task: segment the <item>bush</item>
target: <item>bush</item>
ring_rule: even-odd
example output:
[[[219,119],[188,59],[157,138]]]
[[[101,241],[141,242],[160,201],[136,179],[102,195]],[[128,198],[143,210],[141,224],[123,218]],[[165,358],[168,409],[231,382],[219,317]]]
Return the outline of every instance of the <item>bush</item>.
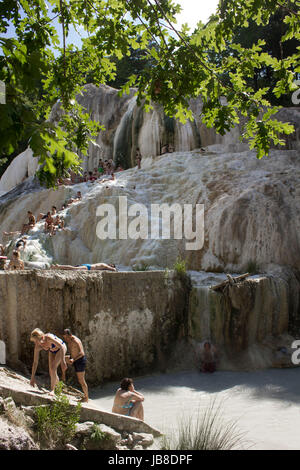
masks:
[[[62,392],[64,384],[60,381],[55,390],[55,399],[54,403],[50,405],[37,407],[36,412],[36,419],[38,438],[42,446],[46,446],[48,448],[62,448],[71,440],[75,433],[76,425],[79,421],[80,415],[81,403],[78,403],[76,407],[70,405],[69,399]]]
[[[193,417],[183,418],[179,423],[178,429],[171,438],[164,437],[162,444],[162,450],[229,450],[242,445],[242,433],[238,430],[235,422],[233,421],[226,423],[222,420],[222,407],[216,405],[214,400],[207,409],[202,413],[197,414],[196,422],[193,422]]]
[[[186,261],[180,257],[177,257],[177,258],[174,264],[173,268],[177,275],[179,275],[180,277],[184,277],[188,274],[187,273]]]

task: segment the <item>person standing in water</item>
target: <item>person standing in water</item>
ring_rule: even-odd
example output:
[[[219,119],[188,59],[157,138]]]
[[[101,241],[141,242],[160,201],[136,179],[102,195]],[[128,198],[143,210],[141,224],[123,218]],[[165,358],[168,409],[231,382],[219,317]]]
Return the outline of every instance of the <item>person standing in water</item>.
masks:
[[[66,361],[65,357],[67,349],[66,345],[63,340],[59,338],[55,335],[50,333],[45,333],[37,328],[31,332],[30,340],[35,343],[34,352],[34,358],[32,368],[32,373],[30,383],[31,386],[35,387],[35,376],[38,365],[39,359],[39,354],[42,349],[49,352],[48,356],[49,362],[49,370],[51,385],[51,394],[54,394],[54,390],[59,381],[59,378],[57,373],[57,369],[60,364],[62,372],[62,380],[65,381],[65,374],[67,367]]]
[[[79,384],[80,384],[84,394],[84,399],[83,397],[82,402],[88,402],[89,397],[88,396],[88,387],[85,378],[86,358],[82,343],[80,339],[74,335],[72,333],[70,329],[65,329],[63,333],[63,337],[67,344],[70,352],[70,356],[66,356],[67,362],[68,364],[72,364],[74,366],[76,374]]]

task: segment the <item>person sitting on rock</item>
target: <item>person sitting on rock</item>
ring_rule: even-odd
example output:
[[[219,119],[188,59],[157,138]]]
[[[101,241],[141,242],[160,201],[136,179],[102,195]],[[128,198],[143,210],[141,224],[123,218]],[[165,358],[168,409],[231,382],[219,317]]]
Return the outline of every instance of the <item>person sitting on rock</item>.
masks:
[[[96,175],[95,177],[92,171],[89,171],[88,176],[88,181],[92,182],[92,183],[97,180],[97,179]]]
[[[41,220],[45,220],[47,218],[48,214],[40,213],[37,217],[37,222],[39,222]],[[51,211],[51,216],[52,216],[56,215],[57,211],[57,210],[56,206],[52,206]]]
[[[24,270],[24,263],[21,259],[20,256],[20,252],[16,250],[14,250],[12,254],[12,258],[9,263],[8,268],[8,270]]]
[[[23,237],[17,240],[15,246],[15,250],[21,252],[19,251],[24,251],[27,243],[27,236],[23,236]]]
[[[114,264],[98,263],[94,264],[83,264],[75,266],[69,265],[61,265],[55,264],[57,265],[51,265],[50,269],[67,270],[84,270],[88,271],[93,270],[91,271],[106,270],[116,272],[117,270]]]
[[[64,219],[58,215],[57,215],[55,219],[54,220],[54,234],[56,230],[59,229],[65,230],[64,225]]]
[[[144,419],[144,410],[143,406],[144,396],[140,393],[135,390],[133,380],[130,378],[124,378],[121,382],[120,387],[117,391],[114,400],[112,411],[114,413],[137,418],[143,421]]]
[[[47,215],[46,220],[45,218],[44,233],[45,233],[49,232],[51,237],[53,235],[54,225],[54,220],[50,212],[48,212]]]
[[[42,349],[49,352],[48,356],[49,370],[51,385],[50,387],[51,393],[53,396],[55,388],[59,381],[59,378],[57,372],[58,366],[60,365],[62,372],[62,380],[65,381],[65,375],[67,368],[66,360],[65,357],[67,349],[66,345],[63,340],[59,338],[55,335],[50,333],[45,333],[37,328],[31,332],[30,341],[35,343],[34,352],[34,358],[32,368],[32,372],[31,376],[30,385],[34,387],[35,385],[35,375],[37,368],[39,360],[39,354]]]

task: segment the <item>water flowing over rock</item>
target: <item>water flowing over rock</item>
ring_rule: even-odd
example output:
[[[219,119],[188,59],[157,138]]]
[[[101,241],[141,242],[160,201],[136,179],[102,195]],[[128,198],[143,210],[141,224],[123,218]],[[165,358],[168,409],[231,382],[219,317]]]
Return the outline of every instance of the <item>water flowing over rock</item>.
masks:
[[[77,333],[84,337],[89,354],[91,379],[97,381],[152,367],[154,359],[167,356],[161,349],[170,333],[174,341],[186,335],[196,344],[210,337],[223,350],[224,367],[231,367],[236,356],[249,367],[274,365],[281,346],[285,349],[299,328],[300,208],[299,108],[281,110],[277,117],[295,124],[296,132],[288,138],[284,149],[272,149],[269,158],[257,160],[255,153],[239,142],[240,127],[221,137],[203,126],[200,120],[201,103],[196,99],[190,103],[196,119],[184,125],[166,117],[157,104],[149,114],[136,106],[134,91],[120,99],[116,89],[88,85],[84,94],[78,98],[95,118],[106,126],[89,149],[89,157],[84,159],[84,169],[94,169],[99,158],[114,158],[129,169],[115,174],[115,180],[58,187],[55,191],[42,188],[29,169],[32,158],[29,151],[15,160],[15,177],[12,166],[8,168],[0,185],[5,194],[0,197],[0,231],[17,231],[27,220],[27,209],[36,214],[48,212],[53,205],[59,208],[80,190],[83,199],[58,212],[64,217],[66,229],[51,237],[45,233],[43,220],[28,234],[27,245],[22,255],[26,268],[47,268],[53,263],[76,265],[101,262],[115,263],[122,271],[145,270],[141,292],[131,285],[132,272],[121,273],[123,282],[114,284],[101,274],[83,273],[55,273],[48,271],[37,273],[0,273],[0,288],[3,310],[0,316],[0,339],[9,339],[8,357],[29,362],[28,335],[42,320],[44,329],[50,330],[76,325]],[[164,291],[166,279],[160,273],[160,287],[151,269],[171,269],[179,256],[186,260],[189,271],[198,271],[188,301],[177,310],[176,302],[169,304],[177,295],[172,285]],[[153,209],[168,207],[192,208],[193,236],[186,229],[183,211],[181,220],[169,213],[170,235],[154,234],[162,219]],[[218,279],[218,273],[248,272],[260,275],[228,289],[226,294],[214,293],[209,286]],[[9,257],[12,253],[17,235],[6,237],[1,235]],[[138,146],[143,156],[141,170],[135,167],[135,153]],[[197,226],[197,209],[200,205],[204,211],[204,231],[200,222]],[[160,155],[162,146],[167,143],[174,145],[175,152]],[[103,206],[111,211],[106,227],[99,223],[104,220]],[[143,235],[138,233],[142,214],[148,230]],[[139,359],[133,359],[131,343],[135,345],[137,340],[139,349]],[[171,325],[178,312],[180,326],[174,333]],[[127,221],[125,236],[119,236],[125,213]],[[59,102],[53,109],[51,118],[55,120],[59,111]],[[23,331],[13,326],[27,318]],[[165,322],[164,338],[160,338],[160,321]],[[108,237],[107,226],[115,220],[116,224]],[[124,300],[125,313],[120,311],[119,298]],[[195,241],[199,242],[196,249],[190,249]],[[171,311],[175,316],[170,318],[166,313]],[[21,306],[28,313],[20,314]]]
[[[187,260],[189,269],[219,272],[246,272],[252,264],[256,270],[266,270],[270,264],[287,265],[299,270],[300,264],[299,252],[300,244],[300,164],[297,150],[272,150],[269,159],[257,160],[254,152],[248,151],[234,153],[212,152],[208,146],[207,151],[177,152],[143,160],[142,170],[130,169],[116,174],[116,180],[100,184],[83,183],[72,186],[60,186],[56,191],[41,189],[21,195],[8,193],[0,198],[0,221],[2,230],[9,231],[20,229],[27,217],[27,210],[32,210],[34,214],[45,213],[54,205],[59,209],[66,200],[81,190],[83,196],[82,201],[75,203],[61,213],[66,223],[66,231],[60,231],[52,238],[43,233],[43,222],[39,223],[31,232],[24,255],[25,261],[49,263],[53,260],[61,264],[75,264],[103,261],[129,267],[142,266],[166,268],[173,266],[179,253]],[[182,239],[175,239],[172,222],[170,232],[170,239],[156,238],[152,234],[157,220],[153,212],[154,204],[165,204],[170,205],[178,203],[183,211],[185,203],[192,206],[194,213],[197,205],[204,205],[204,246],[196,250],[187,249],[190,241],[182,226]],[[119,239],[120,198],[126,198],[128,209],[135,204],[142,204],[148,219],[148,235],[142,238]],[[104,204],[110,204],[116,216],[116,239],[99,237],[99,222],[105,217],[97,215],[97,209]],[[137,216],[128,216],[128,231]],[[198,234],[201,242],[201,228],[199,223]]]

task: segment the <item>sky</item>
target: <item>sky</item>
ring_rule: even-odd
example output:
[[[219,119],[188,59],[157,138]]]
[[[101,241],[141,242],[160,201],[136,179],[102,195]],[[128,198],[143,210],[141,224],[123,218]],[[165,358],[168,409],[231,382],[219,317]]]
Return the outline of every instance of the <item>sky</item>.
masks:
[[[173,0],[177,3],[181,5],[182,9],[181,13],[177,19],[180,26],[184,23],[188,24],[192,31],[196,26],[197,22],[200,20],[205,23],[209,19],[210,15],[216,12],[217,6],[220,0]]]
[[[186,22],[189,26],[192,33],[197,24],[200,20],[205,23],[209,19],[210,15],[216,12],[217,6],[220,0],[173,0],[173,2],[181,5],[182,9],[181,13],[177,17],[177,22],[176,27],[180,27]],[[77,32],[71,27],[69,32],[69,36],[67,42],[72,43],[80,47],[81,39]],[[14,28],[10,27],[8,31],[8,36],[13,37],[14,35]],[[53,22],[54,26],[58,27],[60,37],[61,26],[59,26],[57,22]]]

